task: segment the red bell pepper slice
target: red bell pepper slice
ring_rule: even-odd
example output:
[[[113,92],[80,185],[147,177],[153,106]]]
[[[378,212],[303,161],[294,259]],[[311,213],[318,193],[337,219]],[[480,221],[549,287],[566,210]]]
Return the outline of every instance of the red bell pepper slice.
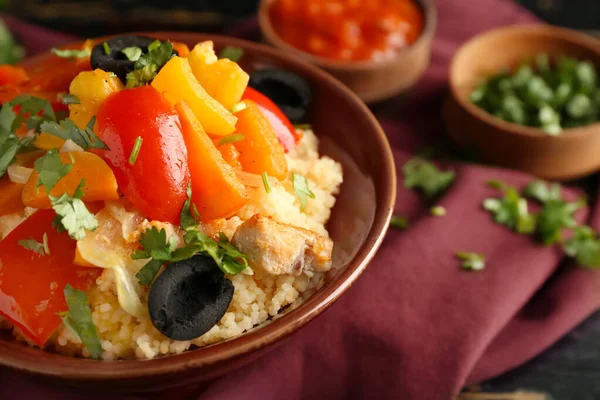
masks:
[[[57,313],[68,310],[63,291],[67,284],[86,292],[101,273],[101,269],[74,265],[73,261],[75,254],[76,242],[69,237],[67,233],[58,233],[51,225],[56,214],[51,210],[39,210],[12,231],[0,244],[0,314],[20,329],[22,333],[42,347],[62,322]],[[33,239],[42,243],[44,233],[47,233],[50,255],[39,254],[22,246],[17,242],[21,240]]]

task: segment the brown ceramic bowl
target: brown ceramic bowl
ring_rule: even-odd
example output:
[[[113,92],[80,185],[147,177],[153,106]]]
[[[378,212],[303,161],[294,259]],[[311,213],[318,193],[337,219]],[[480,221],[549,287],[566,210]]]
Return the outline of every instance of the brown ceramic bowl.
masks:
[[[395,200],[396,190],[395,167],[388,141],[377,121],[364,104],[349,90],[329,75],[309,64],[281,54],[275,49],[250,42],[223,37],[189,33],[147,33],[147,35],[192,44],[206,40],[213,40],[218,51],[228,44],[245,49],[241,65],[248,71],[267,66],[277,67],[299,74],[309,81],[314,90],[314,101],[309,112],[309,119],[321,142],[320,151],[343,164],[344,178],[328,227],[335,244],[333,258],[334,266],[339,272],[328,277],[324,286],[300,306],[284,314],[267,325],[230,340],[211,346],[189,351],[180,355],[141,361],[137,360],[110,362],[73,358],[39,350],[16,341],[6,332],[0,335],[0,365],[23,371],[56,384],[66,384],[109,391],[153,391],[209,379],[243,366],[273,348],[275,344],[310,321],[324,311],[349,288],[364,270],[379,246],[387,230]],[[42,62],[50,55],[46,54],[25,61],[24,65]]]
[[[275,0],[261,0],[258,14],[258,18],[262,33],[266,42],[286,52],[312,62],[333,75],[355,92],[362,100],[369,103],[382,101],[403,93],[416,84],[430,64],[432,40],[434,36],[436,24],[436,9],[432,0],[417,0],[422,9],[425,16],[425,25],[421,36],[410,46],[403,49],[392,59],[380,62],[371,61],[349,62],[332,60],[316,56],[300,50],[285,42],[275,31],[271,23],[269,9]]]
[[[550,57],[567,55],[592,61],[600,68],[600,41],[584,34],[548,25],[537,24],[533,25],[520,25],[497,29],[475,37],[461,47],[454,57],[450,70],[451,97],[446,104],[445,119],[449,135],[458,144],[476,151],[485,160],[495,164],[521,170],[547,179],[567,180],[584,176],[600,169],[600,123],[564,130],[560,136],[550,136],[535,128],[522,126],[504,121],[480,109],[469,101],[468,95],[485,74],[515,65],[524,59],[545,51]]]

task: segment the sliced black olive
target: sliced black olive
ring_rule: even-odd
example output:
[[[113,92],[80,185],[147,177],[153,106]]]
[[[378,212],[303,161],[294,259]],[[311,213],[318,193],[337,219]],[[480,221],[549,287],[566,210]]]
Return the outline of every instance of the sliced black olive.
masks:
[[[261,69],[250,74],[249,86],[250,86],[268,97],[279,106],[279,107],[292,123],[297,124],[305,122],[307,111],[312,99],[312,91],[309,84],[301,77],[293,73],[277,69]]]
[[[134,69],[135,62],[128,59],[122,50],[129,47],[141,47],[143,55],[148,53],[148,46],[156,40],[155,38],[140,36],[124,35],[115,37],[99,43],[92,49],[90,60],[93,69],[99,68],[107,72],[112,72],[116,74],[123,83],[126,83],[126,74]],[[109,54],[106,54],[104,42],[108,46]],[[173,54],[178,55],[177,51],[173,50]]]
[[[148,303],[151,320],[156,328],[166,336],[174,340],[191,340],[200,336],[209,331],[223,316],[232,300],[234,289],[232,282],[226,278],[213,259],[199,255],[192,258],[170,264],[166,269],[155,281],[150,290]]]

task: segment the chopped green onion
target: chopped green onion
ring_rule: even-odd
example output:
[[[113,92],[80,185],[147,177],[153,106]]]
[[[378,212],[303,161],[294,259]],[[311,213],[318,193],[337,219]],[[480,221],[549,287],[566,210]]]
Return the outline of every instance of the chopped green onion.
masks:
[[[390,223],[390,227],[400,230],[404,230],[404,229],[408,228],[408,222],[406,218],[405,217],[393,215],[391,218]]]
[[[69,309],[69,320],[70,324],[88,350],[93,359],[99,359],[102,355],[103,351],[97,329],[93,322],[92,313],[86,293],[80,290],[74,288],[68,283],[64,289],[64,296]]]
[[[156,49],[161,45],[161,41],[159,40],[154,40],[148,47],[148,52],[152,51]]]
[[[268,176],[266,172],[263,172],[261,175],[263,183],[266,193],[271,193],[272,189],[271,188],[270,182]]]
[[[225,136],[219,140],[218,144],[221,145],[233,143],[238,142],[244,140],[244,135],[242,134],[233,134]]]
[[[456,253],[456,257],[461,261],[462,261],[461,266],[463,269],[477,271],[483,270],[485,267],[485,256],[482,254],[471,252],[466,252],[462,251]]]
[[[51,50],[52,54],[62,58],[84,58],[90,56],[90,51],[87,49],[82,50],[72,49],[62,49],[52,48]]]
[[[103,48],[106,55],[108,55],[112,52],[111,51],[110,47],[107,42],[104,42],[103,44]]]
[[[437,217],[446,215],[446,209],[442,206],[433,206],[430,211],[432,215]]]
[[[234,114],[243,110],[247,108],[247,106],[245,102],[243,101],[237,103],[232,107],[231,112],[232,113]]]
[[[60,100],[63,105],[76,104],[80,104],[80,100],[79,99],[76,95],[64,93],[59,94]]]
[[[228,59],[234,62],[235,62],[239,61],[242,57],[244,53],[243,49],[242,49],[238,47],[230,46],[226,46],[221,52],[219,55],[219,59],[227,58]]]
[[[135,141],[132,151],[129,158],[129,162],[132,166],[133,165],[135,164],[139,154],[141,148],[143,143],[143,138],[139,136],[138,136]]]

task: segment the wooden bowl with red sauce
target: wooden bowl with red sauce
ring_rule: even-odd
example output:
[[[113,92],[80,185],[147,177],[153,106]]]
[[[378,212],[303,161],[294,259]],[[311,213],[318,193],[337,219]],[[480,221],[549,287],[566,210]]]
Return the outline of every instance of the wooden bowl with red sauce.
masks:
[[[312,62],[333,75],[352,90],[364,101],[370,103],[382,101],[403,93],[415,85],[430,64],[431,47],[436,25],[436,11],[432,0],[343,0],[333,5],[317,0],[298,1],[294,0],[261,0],[258,16],[261,29],[266,42],[288,53]],[[360,8],[351,8],[350,3],[360,4]]]
[[[327,276],[324,285],[296,308],[287,310],[269,323],[226,341],[174,355],[147,360],[102,361],[71,357],[38,349],[17,340],[7,331],[0,331],[0,366],[27,373],[50,383],[77,386],[93,392],[149,392],[209,380],[244,366],[278,345],[288,336],[318,316],[337,300],[360,276],[380,245],[388,228],[396,197],[396,181],[393,157],[385,134],[368,108],[349,90],[329,75],[310,64],[284,54],[270,47],[232,38],[192,33],[141,33],[163,40],[167,39],[191,45],[212,39],[218,52],[226,46],[240,47],[245,51],[240,64],[247,71],[270,67],[282,69],[302,76],[310,85],[313,91],[313,99],[307,117],[320,141],[319,153],[329,156],[342,164],[344,179],[327,225],[330,236],[334,241],[333,262],[334,272]],[[50,52],[23,61],[23,65],[32,69],[49,61]],[[172,392],[165,392],[165,398],[176,397]]]

